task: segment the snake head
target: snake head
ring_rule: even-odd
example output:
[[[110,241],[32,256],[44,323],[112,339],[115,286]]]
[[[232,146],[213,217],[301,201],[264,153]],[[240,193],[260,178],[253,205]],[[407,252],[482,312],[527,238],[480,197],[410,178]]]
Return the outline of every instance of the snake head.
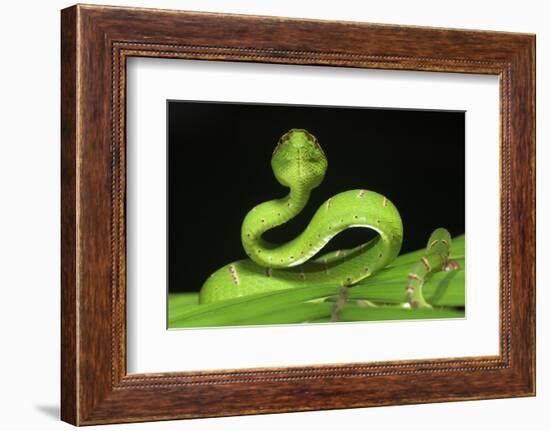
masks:
[[[315,136],[304,129],[292,129],[281,137],[273,153],[271,163],[274,174],[278,181],[283,185],[289,187],[303,187],[307,189],[312,189],[318,186],[322,181],[325,175],[328,164],[326,157]]]

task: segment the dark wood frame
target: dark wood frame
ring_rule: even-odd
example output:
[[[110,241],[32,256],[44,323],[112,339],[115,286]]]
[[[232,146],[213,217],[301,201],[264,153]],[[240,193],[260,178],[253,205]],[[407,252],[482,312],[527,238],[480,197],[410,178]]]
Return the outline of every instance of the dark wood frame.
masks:
[[[127,8],[77,5],[62,11],[61,43],[62,55],[62,298],[62,380],[61,419],[77,425],[374,406],[535,395],[535,35],[413,27]],[[138,56],[233,61],[492,74],[500,77],[501,134],[500,301],[500,355],[492,357],[468,357],[413,361],[341,364],[336,365],[128,375],[125,364],[125,66],[128,56]]]

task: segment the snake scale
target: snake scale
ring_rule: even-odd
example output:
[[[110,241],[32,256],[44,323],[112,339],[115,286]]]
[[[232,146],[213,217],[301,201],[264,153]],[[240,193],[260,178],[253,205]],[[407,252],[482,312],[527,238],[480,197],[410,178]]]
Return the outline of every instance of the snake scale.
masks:
[[[263,292],[331,283],[337,288],[351,286],[381,270],[398,256],[403,241],[403,226],[399,212],[389,199],[375,192],[361,189],[342,192],[326,200],[316,212],[303,232],[289,242],[282,244],[269,243],[261,237],[267,231],[285,223],[301,212],[308,202],[311,192],[323,182],[328,165],[327,159],[315,136],[304,129],[292,129],[281,137],[272,153],[271,165],[274,175],[280,184],[290,189],[285,197],[264,202],[256,206],[245,216],[241,230],[241,241],[248,258],[228,264],[213,273],[202,286],[199,297],[199,303],[206,303]],[[421,289],[424,278],[428,273],[443,269],[447,262],[450,244],[450,235],[444,228],[438,228],[431,234],[425,256],[412,268],[406,290],[411,306],[429,306],[423,299]],[[374,230],[378,234],[375,238],[352,249],[335,251],[313,258],[335,235],[350,227],[362,227]]]

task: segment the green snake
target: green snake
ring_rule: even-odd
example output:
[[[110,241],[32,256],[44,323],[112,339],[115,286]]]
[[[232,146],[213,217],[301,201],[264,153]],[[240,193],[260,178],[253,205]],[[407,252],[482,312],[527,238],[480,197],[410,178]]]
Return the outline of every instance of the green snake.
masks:
[[[228,264],[213,273],[202,286],[199,297],[199,303],[206,303],[263,292],[331,283],[337,288],[351,286],[381,270],[398,256],[403,241],[403,226],[399,212],[389,199],[375,192],[362,189],[345,191],[326,200],[316,212],[303,232],[286,244],[272,244],[261,237],[267,231],[285,223],[300,213],[306,205],[313,190],[323,181],[328,165],[327,159],[315,136],[303,129],[292,129],[281,137],[272,154],[271,165],[274,175],[281,185],[289,188],[289,193],[285,197],[261,203],[248,212],[243,221],[241,231],[242,245],[249,258]],[[443,268],[447,260],[451,237],[445,229],[439,228],[431,235],[426,254],[411,271],[406,289],[410,304],[415,307],[428,306],[422,296],[422,286],[425,276],[429,273]],[[378,234],[375,238],[352,249],[335,251],[312,259],[335,235],[350,227],[362,227],[374,230]]]

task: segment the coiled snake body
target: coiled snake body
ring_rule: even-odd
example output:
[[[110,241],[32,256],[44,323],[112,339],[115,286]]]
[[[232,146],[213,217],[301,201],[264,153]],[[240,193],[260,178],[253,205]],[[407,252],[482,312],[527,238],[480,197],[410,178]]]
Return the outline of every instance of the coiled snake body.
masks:
[[[327,167],[327,159],[316,138],[305,129],[292,129],[281,137],[272,155],[271,165],[275,176],[280,184],[289,188],[290,192],[286,197],[265,202],[254,207],[246,216],[242,224],[241,237],[243,246],[249,258],[231,263],[219,269],[208,278],[201,289],[199,297],[200,304],[262,292],[330,283],[337,287],[350,286],[382,269],[397,257],[401,247],[403,236],[403,226],[398,210],[386,197],[369,190],[351,190],[340,193],[327,200],[317,211],[304,231],[294,239],[284,244],[272,244],[262,238],[263,233],[290,220],[302,211],[308,201],[311,191],[323,181]],[[352,249],[331,252],[317,258],[311,259],[336,235],[349,227],[363,227],[372,229],[378,233],[375,238]],[[424,305],[421,296],[415,299],[415,292],[420,290],[425,273],[418,274],[416,270],[407,287],[412,301],[416,300],[418,305]],[[430,239],[437,242],[442,234],[446,239],[447,247],[440,256],[441,266],[445,263],[451,236],[443,229],[437,229]],[[420,286],[415,286],[415,280],[420,282]],[[439,264],[432,259],[435,268]]]

